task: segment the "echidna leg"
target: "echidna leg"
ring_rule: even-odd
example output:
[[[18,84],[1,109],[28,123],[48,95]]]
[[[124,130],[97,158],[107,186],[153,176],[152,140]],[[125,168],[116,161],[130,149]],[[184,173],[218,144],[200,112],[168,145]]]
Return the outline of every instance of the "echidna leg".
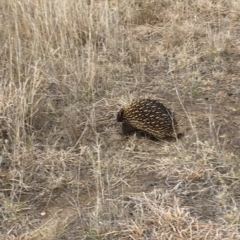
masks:
[[[137,129],[127,123],[123,122],[122,125],[122,131],[124,135],[129,135],[137,131]]]

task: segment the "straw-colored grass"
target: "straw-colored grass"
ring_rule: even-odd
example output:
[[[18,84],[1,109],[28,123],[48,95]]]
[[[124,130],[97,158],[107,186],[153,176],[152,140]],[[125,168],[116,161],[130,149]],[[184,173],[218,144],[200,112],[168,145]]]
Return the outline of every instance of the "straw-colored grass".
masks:
[[[220,240],[239,239],[240,209],[240,149],[240,122],[239,118],[240,84],[240,2],[236,0],[211,1],[207,0],[192,1],[150,0],[105,0],[74,1],[58,0],[1,0],[0,5],[0,134],[0,239],[49,240],[76,240],[149,239],[153,240],[202,239]],[[141,97],[157,98],[183,118],[185,136],[177,141],[156,141],[136,135],[127,137],[121,135],[120,125],[116,121],[116,114],[121,107],[132,100]]]

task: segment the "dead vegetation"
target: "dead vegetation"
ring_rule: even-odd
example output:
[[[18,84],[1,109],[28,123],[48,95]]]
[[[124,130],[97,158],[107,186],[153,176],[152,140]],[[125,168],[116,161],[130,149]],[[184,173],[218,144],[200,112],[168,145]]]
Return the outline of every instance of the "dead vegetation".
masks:
[[[138,239],[239,239],[240,210],[240,166],[239,162],[240,150],[239,110],[240,86],[240,4],[238,0],[160,1],[155,0],[91,1],[42,0],[30,1],[3,0],[0,4],[0,115],[1,136],[0,143],[1,156],[0,161],[0,227],[1,239],[47,240],[82,239]],[[116,113],[125,103],[140,97],[154,97],[181,115],[185,124],[185,137],[176,142],[156,141],[134,135],[130,137],[121,136],[120,127],[116,120]]]

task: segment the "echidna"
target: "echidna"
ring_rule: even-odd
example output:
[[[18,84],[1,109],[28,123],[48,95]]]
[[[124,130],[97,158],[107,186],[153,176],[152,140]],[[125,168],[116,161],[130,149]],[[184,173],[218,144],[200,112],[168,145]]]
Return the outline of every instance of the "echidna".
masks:
[[[179,129],[179,124],[174,113],[157,100],[147,99],[140,99],[142,100],[137,100],[127,105],[120,110],[117,115],[117,121],[122,123],[122,128],[123,134],[128,134],[132,132],[141,131],[146,133],[158,139],[168,137],[177,137]]]

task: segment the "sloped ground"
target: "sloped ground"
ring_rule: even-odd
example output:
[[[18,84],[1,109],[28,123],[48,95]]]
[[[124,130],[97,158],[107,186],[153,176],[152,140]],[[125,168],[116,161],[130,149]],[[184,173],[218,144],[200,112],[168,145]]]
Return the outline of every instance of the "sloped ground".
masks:
[[[71,1],[10,1],[0,2],[1,27],[0,44],[1,59],[0,63],[1,131],[0,207],[1,211],[0,222],[1,239],[87,239],[239,239],[240,207],[239,179],[240,175],[240,132],[239,128],[240,72],[240,5],[238,1],[133,1]],[[152,97],[160,100],[167,106],[175,110],[182,117],[184,137],[177,141],[156,141],[135,135],[128,137],[121,135],[121,127],[116,121],[116,113],[124,104],[138,97]]]

